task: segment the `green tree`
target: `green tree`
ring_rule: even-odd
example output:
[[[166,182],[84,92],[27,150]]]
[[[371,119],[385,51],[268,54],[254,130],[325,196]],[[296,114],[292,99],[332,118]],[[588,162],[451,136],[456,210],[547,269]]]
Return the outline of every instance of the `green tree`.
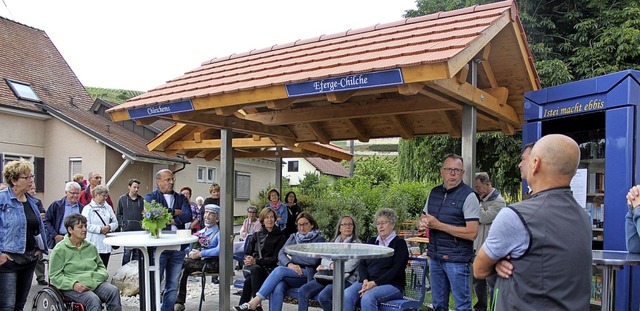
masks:
[[[397,180],[396,174],[397,168],[396,157],[383,157],[372,155],[374,156],[367,156],[358,158],[355,162],[354,174],[368,179],[372,185],[391,184]]]

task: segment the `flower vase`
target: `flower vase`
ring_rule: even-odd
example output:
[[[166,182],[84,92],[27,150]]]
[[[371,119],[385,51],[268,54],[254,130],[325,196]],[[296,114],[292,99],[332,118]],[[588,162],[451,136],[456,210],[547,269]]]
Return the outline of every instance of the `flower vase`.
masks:
[[[155,239],[159,239],[160,237],[161,232],[160,228],[156,228],[153,230],[149,230],[150,237]]]

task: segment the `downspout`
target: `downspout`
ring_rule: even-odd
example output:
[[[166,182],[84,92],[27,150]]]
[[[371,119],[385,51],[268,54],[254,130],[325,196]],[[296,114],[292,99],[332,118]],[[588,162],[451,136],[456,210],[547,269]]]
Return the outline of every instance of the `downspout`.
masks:
[[[118,169],[111,177],[107,182],[106,185],[109,188],[114,181],[118,179],[118,178],[126,168],[127,167],[133,162],[131,159],[127,158],[123,155],[123,158],[125,158],[125,160]]]
[[[186,167],[186,163],[183,162],[182,164],[183,164],[182,168],[178,169],[177,170],[172,172],[174,175],[179,172],[185,169]],[[178,155],[178,157],[184,160],[183,156]]]

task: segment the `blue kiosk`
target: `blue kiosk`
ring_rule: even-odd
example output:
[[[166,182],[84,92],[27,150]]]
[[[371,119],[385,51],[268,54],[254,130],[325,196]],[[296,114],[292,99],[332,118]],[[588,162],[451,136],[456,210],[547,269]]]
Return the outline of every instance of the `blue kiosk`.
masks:
[[[626,250],[624,226],[624,220],[627,209],[625,196],[631,185],[640,184],[640,129],[636,124],[640,123],[640,71],[628,70],[526,93],[524,107],[523,144],[532,142],[547,134],[560,133],[570,136],[579,144],[581,151],[581,174],[586,182],[580,184],[584,187],[585,199],[582,203],[593,219],[593,249],[614,250]],[[616,272],[615,293],[615,310],[636,310],[640,302],[640,267],[626,267]],[[598,271],[594,268],[594,288],[598,287]],[[598,304],[597,292],[595,297],[592,293],[592,304]]]

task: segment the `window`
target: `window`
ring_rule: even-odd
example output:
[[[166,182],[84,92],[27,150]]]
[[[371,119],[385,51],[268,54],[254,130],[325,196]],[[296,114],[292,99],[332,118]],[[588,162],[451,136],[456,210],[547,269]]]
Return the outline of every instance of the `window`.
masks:
[[[204,183],[212,183],[214,182],[216,177],[215,170],[217,170],[213,167],[203,166],[198,166],[197,169],[197,182]]]
[[[35,157],[31,155],[23,155],[3,153],[0,156],[0,171],[4,170],[4,165],[8,162],[21,159],[21,158],[29,162],[34,165],[33,170],[33,174],[35,175],[34,182],[36,187],[36,191],[40,192],[44,192],[44,158]],[[0,182],[6,182],[2,174],[0,174]]]
[[[299,166],[299,161],[289,161],[288,164],[288,172],[298,172]]]
[[[67,180],[72,181],[73,179],[73,175],[78,174],[82,174],[82,158],[80,157],[71,157],[73,158],[69,158],[69,179]]]
[[[30,84],[20,82],[12,80],[5,79],[7,83],[17,98],[34,102],[41,102],[40,98],[36,94]]]
[[[248,201],[250,198],[250,183],[251,177],[250,173],[245,172],[241,172],[235,171],[235,199],[239,201]]]

